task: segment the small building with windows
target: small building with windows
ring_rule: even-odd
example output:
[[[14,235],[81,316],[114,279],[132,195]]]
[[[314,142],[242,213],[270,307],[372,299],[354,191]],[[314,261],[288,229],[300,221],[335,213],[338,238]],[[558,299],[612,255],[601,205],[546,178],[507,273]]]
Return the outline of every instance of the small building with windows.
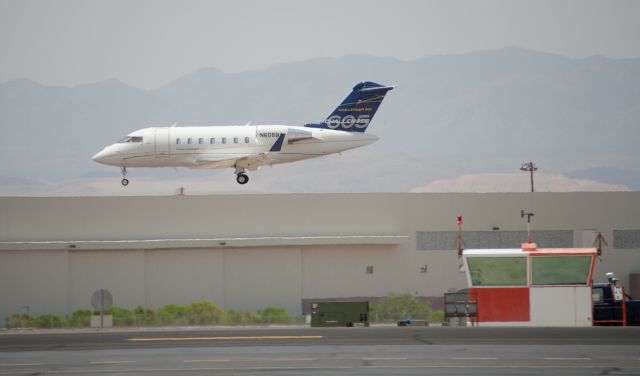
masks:
[[[538,249],[535,243],[524,243],[522,249],[475,249],[464,250],[463,257],[469,291],[469,298],[476,303],[476,322],[482,325],[518,326],[591,326],[593,322],[591,302],[592,275],[597,254],[596,248],[554,248]]]
[[[293,314],[309,313],[311,302],[336,301],[374,301],[390,293],[410,293],[432,303],[433,309],[443,309],[443,293],[472,287],[481,295],[493,288],[522,301],[505,307],[510,317],[497,317],[498,321],[525,322],[524,318],[551,324],[560,322],[553,304],[537,304],[541,293],[549,295],[549,302],[587,298],[583,288],[591,282],[606,282],[605,272],[614,272],[628,293],[640,299],[640,286],[632,285],[640,271],[640,192],[572,193],[535,193],[345,193],[323,194],[247,194],[202,196],[78,197],[0,197],[0,321],[12,313],[65,314],[90,307],[91,294],[100,288],[111,291],[116,306],[157,308],[169,304],[188,304],[204,298],[228,309],[253,311],[269,306],[283,307]],[[591,248],[600,233],[604,238],[601,257],[594,258],[591,253],[567,255],[544,249]],[[527,240],[526,221],[521,218],[521,209],[536,213],[530,226],[539,250],[530,253],[519,248]],[[458,214],[464,217],[463,237],[467,250],[464,258],[458,258],[456,222]],[[480,305],[478,314],[490,313]]]

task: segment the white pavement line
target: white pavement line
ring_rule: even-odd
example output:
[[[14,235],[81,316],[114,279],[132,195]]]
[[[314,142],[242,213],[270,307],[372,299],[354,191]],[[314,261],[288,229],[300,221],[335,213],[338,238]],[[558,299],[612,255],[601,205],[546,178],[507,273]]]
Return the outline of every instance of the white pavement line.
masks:
[[[351,366],[330,366],[326,367],[314,366],[276,366],[272,367],[207,367],[153,368],[144,368],[118,369],[117,374],[133,373],[137,374],[142,373],[154,373],[169,372],[183,374],[189,372],[229,372],[264,371],[298,370],[323,370],[346,369],[356,369],[359,367]],[[76,369],[54,370],[48,370],[47,374],[61,374],[65,375],[72,374],[79,374],[83,375],[94,374],[115,373],[113,369],[97,369]]]
[[[363,357],[362,360],[367,361],[375,361],[394,360],[408,360],[408,358],[406,357]]]
[[[221,341],[242,340],[280,340],[303,339],[322,339],[324,336],[228,336],[226,337],[152,337],[132,338],[128,338],[127,341],[143,342],[162,341],[213,341],[217,340]]]
[[[228,359],[194,359],[190,360],[183,360],[184,363],[188,363],[207,362],[229,362],[232,360]]]
[[[128,360],[114,360],[110,361],[94,361],[90,362],[90,364],[95,365],[117,364],[125,364],[136,363],[136,361]]]
[[[274,358],[269,360],[273,361],[316,361],[319,359],[317,358]]]
[[[402,365],[360,366],[292,366],[254,367],[197,367],[143,368],[118,369],[117,372],[122,374],[127,373],[153,373],[170,372],[183,374],[189,372],[235,372],[233,373],[252,371],[275,371],[292,370],[296,371],[307,370],[342,370],[351,369],[355,370],[360,369],[463,369],[467,370],[480,369],[523,369],[544,370],[567,369],[599,369],[607,366],[601,365],[519,365],[516,364],[512,365]],[[92,368],[90,369],[59,369],[47,370],[47,374],[61,374],[65,375],[74,374],[88,375],[89,374],[96,374],[113,373],[114,369],[100,369]],[[626,370],[640,370],[640,367],[625,367]]]
[[[391,357],[373,357],[369,358],[363,358],[361,359],[365,361],[378,360],[409,360],[409,358]]]
[[[360,366],[354,367],[360,369],[437,369],[542,369],[548,370],[561,369],[595,369],[604,368],[607,366],[599,365],[531,365],[527,364],[523,365],[513,364],[515,365],[392,365],[370,366]],[[625,367],[625,370],[632,369],[640,369],[640,367]]]
[[[337,356],[339,357],[334,357],[330,358],[333,360],[340,361],[366,361],[387,360],[408,360],[411,358],[407,357],[360,357],[356,356],[350,357],[341,357]],[[414,358],[417,360],[423,360],[420,358]]]
[[[588,357],[545,357],[544,360],[556,360],[560,361],[567,360],[592,360],[592,358]]]
[[[500,358],[494,357],[450,357],[451,360],[497,360]]]
[[[41,366],[44,364],[42,363],[0,363],[0,367],[22,366]]]

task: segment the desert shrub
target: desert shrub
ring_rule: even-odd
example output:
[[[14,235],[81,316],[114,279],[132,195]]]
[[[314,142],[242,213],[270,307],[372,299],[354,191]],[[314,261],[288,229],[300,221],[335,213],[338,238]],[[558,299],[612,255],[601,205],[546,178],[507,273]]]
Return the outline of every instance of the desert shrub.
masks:
[[[72,314],[68,321],[69,326],[76,327],[88,327],[90,324],[90,319],[92,314],[92,310],[75,310]]]
[[[157,309],[155,321],[159,324],[164,325],[187,325],[188,322],[187,314],[189,306],[181,306],[173,304],[169,304]]]
[[[431,319],[432,322],[443,322],[444,320],[444,311],[440,310],[433,312]]]
[[[136,317],[137,324],[142,325],[154,325],[158,324],[157,311],[152,308],[148,308],[146,309],[141,306],[137,306],[133,311]]]
[[[6,318],[5,322],[5,326],[7,329],[16,328],[25,328],[34,326],[33,322],[34,318],[30,315],[22,313],[18,313],[10,316]]]
[[[193,303],[187,308],[187,315],[189,324],[202,325],[206,325],[223,323],[225,319],[225,311],[217,305],[209,301],[201,300]]]
[[[378,303],[372,306],[370,317],[375,321],[393,321],[407,319],[429,320],[431,317],[431,308],[428,303],[424,303],[409,293],[397,294],[391,293],[379,300]]]
[[[254,324],[260,322],[260,314],[257,312],[238,311],[230,310],[226,312],[226,318],[225,323],[235,325],[239,325]]]
[[[59,328],[66,327],[68,324],[67,320],[64,316],[54,315],[43,315],[36,317],[33,321],[33,325],[38,328]]]
[[[106,310],[104,314],[113,316],[113,326],[130,326],[136,324],[136,317],[134,312],[125,308],[113,306]]]
[[[157,309],[139,306],[132,310],[114,306],[106,310],[104,314],[113,316],[113,326],[150,325],[208,325],[221,324],[246,325],[260,323],[276,323],[280,324],[297,323],[304,323],[305,317],[301,315],[294,317],[281,307],[267,307],[257,312],[231,310],[227,311],[210,301],[201,300],[195,302],[188,306],[169,304]],[[89,327],[92,315],[100,315],[96,310],[75,310],[69,317],[53,315],[45,315],[34,317],[27,314],[15,314],[6,318],[5,323],[6,328],[34,327],[43,328],[76,327]]]
[[[287,311],[282,308],[276,307],[267,307],[260,312],[260,323],[291,323],[294,321]]]

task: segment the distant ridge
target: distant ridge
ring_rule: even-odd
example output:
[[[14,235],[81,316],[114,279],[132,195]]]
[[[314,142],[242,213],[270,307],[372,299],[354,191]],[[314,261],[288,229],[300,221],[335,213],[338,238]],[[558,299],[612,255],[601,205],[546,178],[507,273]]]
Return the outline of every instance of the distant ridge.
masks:
[[[0,167],[0,175],[37,180],[58,180],[104,172],[106,168],[95,164],[90,157],[103,146],[138,128],[178,123],[184,125],[256,124],[265,123],[301,124],[323,119],[338,97],[357,82],[371,80],[400,86],[369,128],[382,139],[356,158],[345,158],[328,168],[326,164],[306,162],[299,168],[279,167],[269,171],[281,179],[300,180],[300,190],[311,189],[316,175],[322,180],[342,182],[339,189],[351,191],[387,190],[407,191],[436,179],[449,179],[465,174],[512,172],[525,160],[534,160],[548,173],[568,173],[575,171],[590,171],[588,178],[640,189],[638,178],[640,154],[640,59],[613,59],[599,56],[577,59],[513,47],[454,55],[430,56],[411,61],[359,55],[277,64],[267,69],[229,74],[214,68],[203,68],[154,90],[134,88],[116,79],[71,87],[45,86],[28,79],[18,79],[0,83],[0,125],[5,135],[0,141],[0,158],[5,162]],[[610,181],[611,175],[597,168],[616,168],[633,179]],[[173,171],[159,170],[141,174],[163,177],[176,176]],[[215,176],[203,170],[196,176]]]

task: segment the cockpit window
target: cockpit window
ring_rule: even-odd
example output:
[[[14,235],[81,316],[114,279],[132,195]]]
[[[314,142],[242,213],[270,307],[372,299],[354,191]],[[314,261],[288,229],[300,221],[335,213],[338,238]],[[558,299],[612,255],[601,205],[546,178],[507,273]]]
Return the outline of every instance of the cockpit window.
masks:
[[[127,136],[118,141],[118,143],[138,143],[143,142],[143,137],[141,136]]]

